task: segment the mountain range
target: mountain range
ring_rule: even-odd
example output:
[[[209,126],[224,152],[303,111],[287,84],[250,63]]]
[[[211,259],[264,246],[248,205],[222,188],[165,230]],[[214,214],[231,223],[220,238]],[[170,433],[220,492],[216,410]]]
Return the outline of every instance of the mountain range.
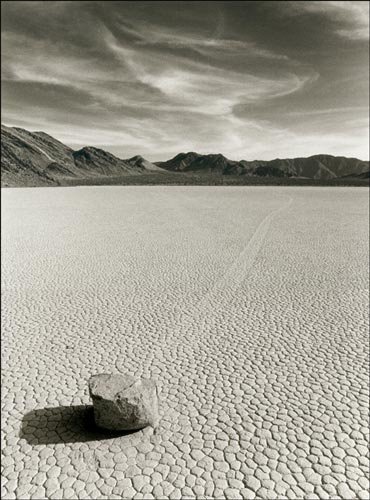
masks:
[[[161,168],[139,156],[123,160],[104,150],[92,147],[85,147],[75,151],[44,132],[30,132],[24,129],[1,125],[1,186],[28,186],[61,185],[65,179],[105,178],[104,177],[141,174],[147,172],[161,172]]]
[[[289,178],[323,180],[350,178],[369,179],[369,162],[353,158],[340,157],[322,154],[304,158],[244,161],[233,161],[220,154],[212,154],[204,155],[193,152],[181,153],[168,161],[152,163],[139,156],[126,159],[121,159],[106,151],[93,147],[84,147],[78,150],[74,150],[44,132],[31,132],[21,128],[1,125],[1,187],[48,186],[67,185],[71,182],[75,183],[84,182],[104,184],[115,178],[124,178],[128,176],[141,176],[145,184],[145,175],[170,175],[174,177],[178,174],[204,176],[242,176],[254,178]]]
[[[170,160],[163,162],[158,162],[157,165],[164,169],[175,172],[192,172],[227,175],[248,175],[264,177],[294,177],[324,180],[347,176],[357,176],[368,173],[369,169],[369,162],[364,161],[353,158],[340,157],[322,154],[313,156],[306,158],[282,159],[276,159],[268,161],[259,160],[249,161],[233,161],[228,159],[221,154],[216,154],[202,155],[192,152],[188,153],[181,153]]]

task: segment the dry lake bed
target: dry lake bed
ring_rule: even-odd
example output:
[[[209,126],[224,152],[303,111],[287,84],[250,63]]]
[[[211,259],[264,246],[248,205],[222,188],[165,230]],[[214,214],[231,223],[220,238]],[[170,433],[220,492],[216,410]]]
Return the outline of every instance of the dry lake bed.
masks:
[[[224,498],[231,499],[284,499],[368,498],[368,188],[285,187],[126,187],[27,188],[2,190],[2,364],[2,495],[4,499]],[[86,382],[91,375],[102,372],[124,373],[156,379],[160,393],[160,426],[117,437],[93,431],[84,407],[90,403]]]

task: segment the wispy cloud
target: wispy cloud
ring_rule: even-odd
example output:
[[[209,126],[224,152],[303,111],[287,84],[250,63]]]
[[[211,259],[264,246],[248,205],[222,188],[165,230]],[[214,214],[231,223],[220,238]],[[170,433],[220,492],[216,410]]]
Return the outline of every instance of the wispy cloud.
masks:
[[[361,112],[365,112],[369,110],[361,106],[354,106],[350,107],[344,107],[332,108],[320,109],[310,110],[292,111],[288,112],[288,116],[305,116],[322,115],[341,114],[346,113]]]
[[[185,48],[194,50],[206,56],[221,56],[225,54],[234,56],[239,55],[255,56],[270,59],[282,60],[286,61],[290,58],[286,55],[277,53],[271,50],[263,49],[256,44],[250,41],[226,38],[202,36],[198,33],[181,33],[177,32],[172,29],[156,26],[144,22],[139,26],[120,21],[118,26],[121,32],[132,35],[135,45],[150,46],[150,47],[161,46],[165,46],[173,48]]]
[[[180,108],[185,108],[189,111],[211,115],[218,115],[231,113],[234,106],[241,101],[247,102],[286,95],[298,91],[306,84],[318,78],[318,74],[311,71],[306,74],[295,74],[287,71],[272,78],[264,78],[245,72],[230,70],[226,71],[211,64],[189,60],[184,61],[173,55],[168,56],[163,64],[161,54],[144,53],[138,48],[121,45],[111,33],[106,33],[106,44],[121,60],[133,78],[160,91],[167,100],[167,106],[173,105],[176,111]]]
[[[139,153],[153,160],[163,159],[182,150],[195,150],[206,153],[221,152],[234,159],[257,157],[261,158],[314,154],[318,151],[367,157],[366,123],[353,122],[368,109],[367,75],[364,69],[365,51],[363,41],[366,22],[363,18],[364,8],[357,2],[261,2],[217,4],[217,9],[210,4],[194,2],[190,5],[150,3],[137,7],[131,2],[16,2],[3,5],[2,40],[3,120],[8,124],[46,131],[76,148],[88,144],[106,148],[124,158]],[[318,44],[317,17],[326,24]]]
[[[315,13],[332,19],[336,26],[333,30],[340,35],[349,39],[369,39],[369,2],[361,0],[359,1],[335,1],[314,0],[310,1],[297,1],[289,3],[289,10],[285,11],[291,14],[298,15],[302,12]]]

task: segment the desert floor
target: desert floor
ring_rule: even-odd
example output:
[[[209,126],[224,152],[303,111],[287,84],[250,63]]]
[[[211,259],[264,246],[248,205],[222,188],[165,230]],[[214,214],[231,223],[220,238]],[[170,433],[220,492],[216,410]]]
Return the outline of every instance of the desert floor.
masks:
[[[3,471],[2,494],[4,499],[182,498],[279,499],[368,498],[368,363],[368,192],[367,188],[301,187],[194,187],[128,186],[122,187],[36,188],[2,190],[2,259],[3,321],[2,370]],[[160,395],[161,421],[155,432],[151,428],[118,437],[93,431],[84,406],[90,404],[87,387],[89,376],[101,372],[125,373],[157,379]]]

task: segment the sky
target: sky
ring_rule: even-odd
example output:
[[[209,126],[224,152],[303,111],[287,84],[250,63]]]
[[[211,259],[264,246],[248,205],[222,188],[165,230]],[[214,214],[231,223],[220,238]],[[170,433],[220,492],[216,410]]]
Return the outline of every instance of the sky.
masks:
[[[139,154],[152,161],[166,160],[181,152],[221,153],[233,160],[288,158],[323,153],[369,159],[369,3],[350,1],[147,2],[73,1],[1,1],[2,19],[2,124],[48,133],[76,150],[87,145],[104,149],[122,158]]]

